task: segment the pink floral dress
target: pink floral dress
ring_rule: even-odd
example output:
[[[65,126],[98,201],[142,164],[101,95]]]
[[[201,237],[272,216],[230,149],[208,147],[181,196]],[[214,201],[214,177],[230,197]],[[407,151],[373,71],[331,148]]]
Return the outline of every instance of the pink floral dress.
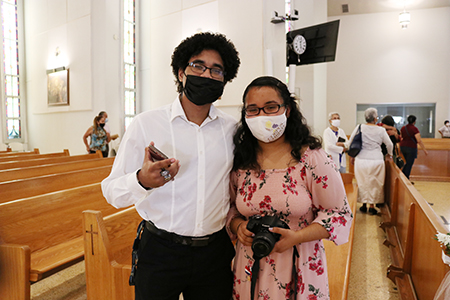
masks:
[[[231,192],[232,202],[230,211],[228,215],[228,229],[232,239],[236,239],[229,229],[229,224],[234,217],[241,215],[247,217],[258,214],[267,213],[276,213],[289,225],[290,229],[297,231],[313,223],[320,223],[330,234],[329,240],[338,245],[348,241],[353,216],[349,206],[341,176],[332,160],[322,149],[312,150],[308,148],[297,165],[284,169],[265,170],[258,172],[247,170],[239,170],[231,174]],[[329,299],[329,294],[326,259],[322,240],[317,240],[296,245],[299,255],[296,261],[297,286],[293,287],[293,248],[282,253],[273,253],[260,260],[260,269],[255,290],[255,299],[273,300],[290,299],[300,300]],[[234,275],[234,281],[233,300],[250,300],[251,272],[254,261],[251,247],[244,246],[238,241],[236,245],[236,255],[233,267]],[[297,297],[294,299],[294,288],[297,288]]]

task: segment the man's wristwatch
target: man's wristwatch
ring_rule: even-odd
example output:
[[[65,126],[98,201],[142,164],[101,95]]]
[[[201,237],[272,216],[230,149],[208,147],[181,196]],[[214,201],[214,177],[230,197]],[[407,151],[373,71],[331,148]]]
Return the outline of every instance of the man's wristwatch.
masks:
[[[145,187],[139,180],[138,175],[141,170],[140,168],[136,173],[137,180],[140,186],[146,190],[151,190],[154,188],[149,187]]]

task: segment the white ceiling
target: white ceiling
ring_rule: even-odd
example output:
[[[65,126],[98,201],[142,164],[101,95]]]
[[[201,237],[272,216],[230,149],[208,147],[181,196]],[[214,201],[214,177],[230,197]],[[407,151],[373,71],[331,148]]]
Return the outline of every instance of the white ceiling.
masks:
[[[397,11],[402,11],[404,7],[408,11],[419,9],[424,9],[442,7],[450,7],[450,0],[328,0],[328,16],[336,16],[350,14],[360,14],[373,13]],[[342,4],[348,4],[349,9],[349,13],[342,13]]]

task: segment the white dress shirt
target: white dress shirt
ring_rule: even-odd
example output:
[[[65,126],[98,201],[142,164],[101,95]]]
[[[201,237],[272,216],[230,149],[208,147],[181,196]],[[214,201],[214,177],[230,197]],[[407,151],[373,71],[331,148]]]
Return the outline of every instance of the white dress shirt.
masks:
[[[443,137],[449,138],[450,136],[450,128],[445,125],[443,126],[438,130],[442,133]]]
[[[329,126],[324,130],[323,137],[324,149],[326,153],[330,155],[335,163],[339,170],[341,166],[346,168],[346,156],[347,155],[343,154],[344,147],[338,146],[336,144],[340,136],[346,141],[344,143],[348,146],[348,140],[346,135],[343,129],[339,128],[337,135]]]
[[[111,173],[102,183],[102,190],[105,197],[110,204],[117,208],[127,207],[133,204],[143,219],[150,220],[159,228],[185,236],[203,236],[219,231],[224,227],[229,207],[229,175],[232,165],[234,148],[232,139],[237,123],[235,119],[219,110],[212,105],[208,116],[200,126],[188,121],[178,97],[172,104],[137,115],[129,126],[120,145]],[[142,166],[145,149],[151,142],[170,158],[178,159],[181,166],[177,175],[164,186],[147,191],[138,184],[136,173]]]

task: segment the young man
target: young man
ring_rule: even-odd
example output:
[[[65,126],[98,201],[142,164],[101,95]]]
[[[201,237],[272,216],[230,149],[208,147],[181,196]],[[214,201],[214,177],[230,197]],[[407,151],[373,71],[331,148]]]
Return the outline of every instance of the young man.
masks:
[[[224,227],[229,206],[229,175],[232,165],[233,146],[232,139],[236,123],[234,119],[220,111],[211,104],[222,95],[224,85],[236,76],[240,61],[234,45],[222,34],[199,33],[184,40],[174,51],[171,65],[176,78],[179,95],[172,104],[150,111],[139,114],[130,125],[121,143],[111,174],[102,183],[103,193],[108,202],[118,208],[134,205],[145,222],[139,245],[137,269],[134,280],[136,299],[178,300],[181,292],[185,300],[231,299],[232,285],[231,261],[234,255],[234,248]],[[152,159],[148,147],[152,143],[170,158],[158,161]]]

